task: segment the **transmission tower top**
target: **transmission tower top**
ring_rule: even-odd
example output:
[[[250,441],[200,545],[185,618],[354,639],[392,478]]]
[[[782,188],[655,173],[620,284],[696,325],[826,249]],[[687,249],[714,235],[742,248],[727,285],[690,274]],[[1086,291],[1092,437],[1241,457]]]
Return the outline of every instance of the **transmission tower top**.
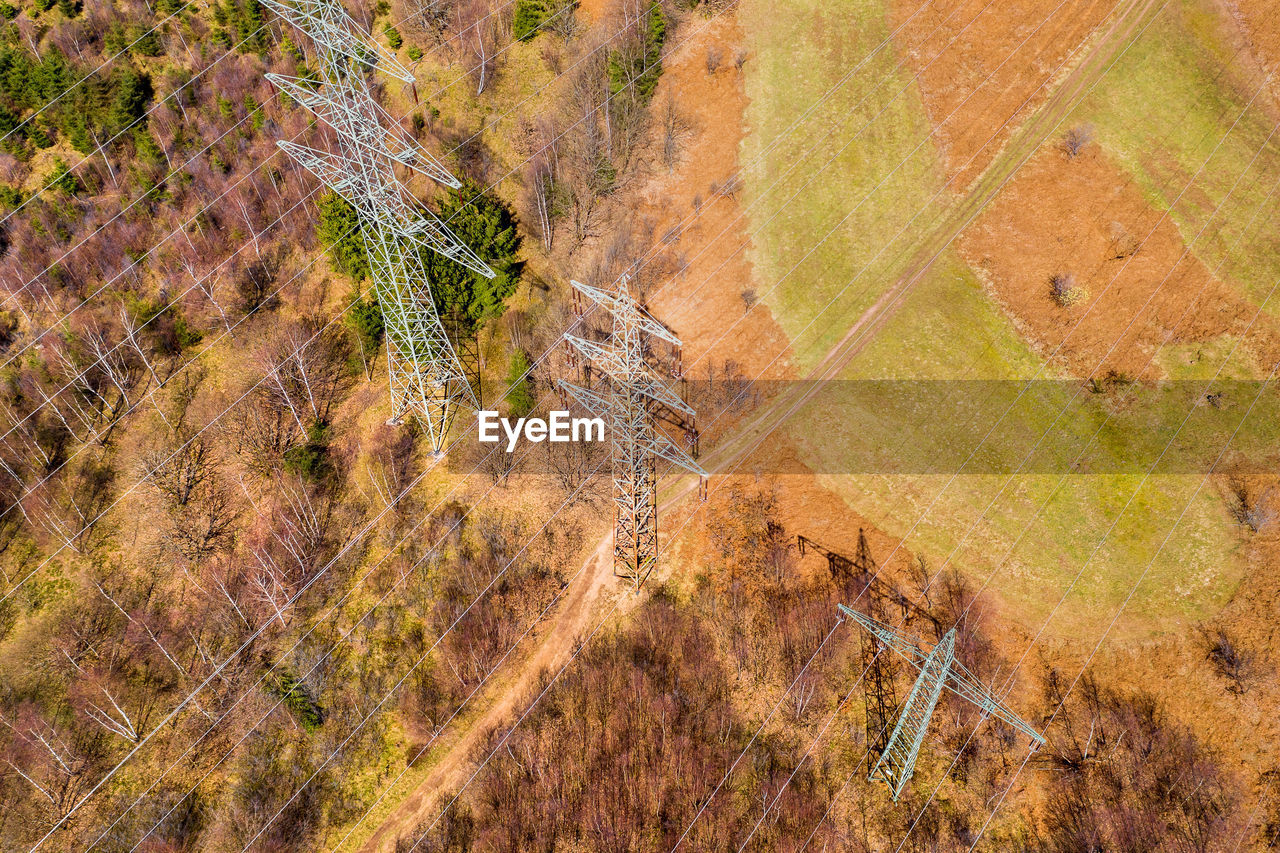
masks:
[[[679,350],[680,340],[649,314],[632,295],[629,276],[623,275],[611,292],[572,281],[575,292],[597,304],[610,315],[612,330],[606,344],[567,334],[563,337],[570,350],[603,374],[603,387],[582,386],[562,381],[559,386],[583,407],[605,419],[610,436],[615,509],[615,573],[639,586],[657,564],[657,458],[705,478],[707,474],[688,452],[657,427],[658,418],[680,424],[691,446],[696,446],[695,412],[665,383],[651,363],[650,341],[655,338]]]
[[[463,184],[454,176],[429,152],[424,148],[378,103],[362,80],[341,87],[323,86],[321,81],[272,73],[267,73],[266,79],[339,133],[350,145],[378,148],[394,162],[412,169],[436,182],[454,189],[460,188]]]
[[[995,716],[1029,737],[1037,748],[1045,742],[1044,737],[994,696],[990,690],[955,657],[955,628],[950,630],[928,653],[894,628],[840,603],[840,613],[858,623],[884,645],[917,670],[919,674],[901,710],[889,740],[873,767],[868,779],[884,781],[896,801],[910,778],[929,722],[944,688],[978,707],[983,717]]]
[[[262,0],[264,5],[308,35],[318,47],[331,55],[340,56],[369,68],[377,68],[394,78],[410,84],[416,82],[413,74],[401,64],[395,55],[367,37],[341,4],[332,0]]]
[[[410,84],[414,77],[387,50],[371,43],[337,0],[264,0],[268,7],[309,36],[319,52],[320,81],[268,74],[271,83],[336,131],[336,150],[324,151],[282,139],[277,145],[352,205],[358,214],[358,233],[369,261],[369,277],[385,323],[392,424],[411,414],[424,428],[433,453],[442,453],[454,414],[461,408],[477,408],[477,402],[459,358],[434,305],[424,258],[425,251],[435,252],[489,279],[497,274],[448,229],[447,224],[421,204],[395,172],[400,164],[456,189],[462,185],[385,111],[372,94],[365,70],[376,67]]]

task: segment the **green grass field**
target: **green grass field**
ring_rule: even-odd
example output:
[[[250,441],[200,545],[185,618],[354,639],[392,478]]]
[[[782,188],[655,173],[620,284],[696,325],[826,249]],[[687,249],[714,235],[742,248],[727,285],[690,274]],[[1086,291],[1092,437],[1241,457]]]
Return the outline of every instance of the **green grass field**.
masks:
[[[1260,81],[1240,79],[1235,47],[1224,43],[1218,19],[1204,0],[1180,0],[1158,17],[1144,35],[1120,60],[1078,112],[1074,121],[1094,124],[1099,144],[1135,179],[1155,208],[1170,211],[1184,238],[1210,270],[1236,285],[1254,302],[1262,302],[1280,279],[1280,233],[1270,223],[1280,195],[1280,133],[1273,134],[1274,119],[1262,106],[1265,96],[1247,109]],[[1190,178],[1200,172],[1192,188],[1176,200]],[[1272,299],[1266,310],[1280,314],[1280,300]]]
[[[1228,599],[1239,580],[1238,535],[1216,490],[1194,474],[1165,474],[1150,478],[1130,472],[1091,475],[1023,474],[820,474],[821,480],[859,513],[927,557],[935,569],[948,558],[1003,605],[1003,617],[1035,632],[1068,590],[1067,598],[1045,631],[1048,638],[1096,638],[1147,571],[1115,631],[1122,637],[1142,636],[1207,618]],[[908,251],[916,226],[849,288],[818,324],[809,322],[904,225],[941,184],[934,150],[928,142],[909,156],[929,130],[915,91],[897,101],[776,219],[765,221],[795,186],[781,194],[764,188],[811,145],[813,130],[787,141],[747,174],[747,201],[764,200],[754,217],[756,282],[762,294],[796,263],[800,265],[766,301],[797,347],[796,362],[802,369],[818,360],[888,285],[890,261]],[[1055,379],[961,260],[950,254],[939,261],[842,375],[847,378]],[[788,2],[789,13],[748,0],[742,18],[754,52],[773,59],[748,66],[749,134],[742,150],[746,162],[884,35],[885,10],[880,3],[858,2],[854,12],[840,16],[806,0]],[[816,472],[837,472],[853,452],[908,455],[900,418],[930,418],[906,399],[874,411],[850,411],[838,400],[817,400],[789,422],[790,437]],[[1087,106],[1105,145],[1131,145],[1127,167],[1134,168],[1147,127],[1122,136],[1110,122],[1129,108],[1121,100],[1150,101],[1151,86],[1172,74],[1191,99],[1207,79],[1197,68],[1170,67],[1171,24],[1159,22],[1110,73]],[[1093,455],[1100,458],[1131,456],[1131,424],[1094,409],[1073,409],[1065,424],[1053,422],[1066,400],[1025,400],[1015,410],[1029,427],[1052,431],[1038,453],[1070,459],[1102,425]],[[885,55],[819,112],[833,124],[850,112],[875,116],[888,98],[874,93],[862,109],[855,106],[897,60]],[[1231,348],[1215,344],[1160,353],[1183,377],[1212,375]],[[1230,176],[1224,187],[1212,181],[1206,192],[1224,194],[1248,158],[1232,171],[1253,137],[1239,128],[1210,167]],[[976,456],[998,470],[1013,470],[1032,441],[1002,442],[1000,435]],[[906,164],[830,239],[805,259],[816,239],[906,157]],[[1202,119],[1189,122],[1169,151],[1190,162],[1200,150],[1190,140]],[[990,423],[978,419],[954,441],[967,448],[978,445]],[[1150,411],[1175,424],[1186,401],[1175,395]],[[1247,376],[1248,357],[1235,353],[1224,376]],[[1244,196],[1226,217],[1242,231],[1249,201]],[[1192,438],[1223,425],[1196,419],[1182,437]],[[990,418],[994,404],[959,400],[956,406],[973,405],[975,419]],[[848,141],[848,133],[834,133],[820,147],[829,153]],[[1209,210],[1187,204],[1180,228]],[[1247,431],[1256,453],[1274,436]],[[1149,120],[1171,122],[1166,109]]]
[[[760,295],[792,340],[802,335],[806,350],[798,356],[803,368],[811,353],[824,353],[843,331],[826,319],[809,327],[821,307],[835,299],[830,315],[860,314],[884,291],[895,252],[881,250],[905,227],[912,233],[931,217],[907,224],[943,183],[918,91],[898,66],[900,56],[890,45],[866,59],[888,34],[882,2],[859,0],[834,5],[816,0],[788,0],[785,10],[765,0],[744,0],[739,12],[752,60],[746,64],[747,128],[742,155],[754,246],[751,256]],[[802,126],[773,142],[854,67],[859,70],[808,116]]]

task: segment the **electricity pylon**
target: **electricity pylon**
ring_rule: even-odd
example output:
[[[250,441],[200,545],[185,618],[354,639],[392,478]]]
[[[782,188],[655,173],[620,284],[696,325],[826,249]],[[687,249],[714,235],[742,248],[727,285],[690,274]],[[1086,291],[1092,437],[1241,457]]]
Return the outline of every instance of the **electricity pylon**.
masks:
[[[888,625],[841,604],[838,611],[862,626],[880,642],[917,670],[919,674],[903,705],[887,744],[876,760],[868,779],[884,781],[896,802],[912,774],[926,730],[944,688],[977,706],[984,717],[993,715],[1030,737],[1036,747],[1044,743],[1044,737],[1001,702],[955,657],[955,628],[950,629],[933,649],[926,652]]]
[[[458,406],[478,407],[460,362],[435,308],[421,252],[434,251],[488,278],[496,274],[411,194],[396,174],[396,166],[404,166],[455,189],[462,185],[376,102],[364,71],[378,67],[401,81],[413,83],[413,76],[387,50],[368,42],[342,6],[333,0],[264,0],[266,6],[310,36],[319,50],[320,80],[267,74],[272,84],[336,131],[338,151],[329,152],[282,140],[277,144],[356,209],[370,265],[370,276],[383,316],[387,339],[392,424],[411,414],[424,426],[433,451],[440,454]]]
[[[632,581],[637,589],[656,566],[658,550],[656,461],[660,458],[704,478],[708,473],[682,448],[656,427],[659,414],[676,417],[692,431],[695,411],[667,387],[650,363],[649,339],[657,338],[678,349],[681,341],[656,320],[631,296],[629,276],[623,275],[612,293],[573,281],[575,291],[603,308],[611,315],[612,333],[606,344],[566,334],[571,351],[602,374],[604,388],[585,387],[563,381],[558,385],[583,407],[604,419],[610,437],[615,517],[614,568],[617,575]]]

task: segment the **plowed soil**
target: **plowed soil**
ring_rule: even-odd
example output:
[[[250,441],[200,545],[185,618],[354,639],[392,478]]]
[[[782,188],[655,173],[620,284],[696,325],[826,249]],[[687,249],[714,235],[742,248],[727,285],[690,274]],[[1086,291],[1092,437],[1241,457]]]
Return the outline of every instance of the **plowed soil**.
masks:
[[[1073,160],[1056,147],[1047,147],[1032,160],[966,233],[960,244],[963,256],[982,275],[1000,304],[1039,350],[1082,376],[1104,376],[1111,370],[1136,378],[1151,378],[1159,369],[1150,363],[1154,350],[1164,343],[1207,341],[1222,335],[1243,333],[1257,310],[1189,253],[1173,221],[1150,207],[1140,192],[1095,145]],[[1247,342],[1261,363],[1271,364],[1280,353],[1280,338],[1269,318],[1260,318]],[[1081,291],[1079,301],[1065,308],[1052,296],[1051,276],[1070,273]]]
[[[919,45],[905,54],[909,70],[916,75],[928,116],[937,129],[936,138],[955,189],[963,189],[987,167],[1020,123],[1035,112],[1048,97],[1051,87],[1042,85],[1044,76],[1079,48],[1116,5],[1112,0],[1092,0],[1060,6],[1059,0],[946,0],[930,3],[921,13],[919,0],[894,0],[890,8],[891,27],[905,25],[896,38],[900,45]],[[995,128],[1001,128],[990,145],[986,144]]]

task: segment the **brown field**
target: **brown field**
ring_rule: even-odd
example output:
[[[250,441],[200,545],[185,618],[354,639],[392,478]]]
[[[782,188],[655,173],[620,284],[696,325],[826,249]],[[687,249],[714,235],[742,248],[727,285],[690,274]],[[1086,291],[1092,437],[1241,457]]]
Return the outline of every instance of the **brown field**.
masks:
[[[983,274],[994,296],[1036,347],[1081,375],[1102,375],[1112,370],[1136,377],[1154,377],[1158,369],[1150,364],[1154,350],[1167,343],[1203,342],[1244,331],[1257,310],[1191,255],[1174,223],[1149,206],[1140,192],[1095,145],[1073,160],[1055,146],[1043,150],[1011,183],[965,235],[960,247],[968,262]],[[1051,296],[1050,277],[1066,272],[1074,276],[1083,293],[1076,304],[1062,308]],[[1280,341],[1268,319],[1261,318],[1249,340],[1258,356],[1280,353]]]
[[[746,100],[740,75],[731,62],[743,38],[733,16],[716,21],[668,60],[654,103],[660,116],[670,98],[682,120],[681,146],[671,170],[655,161],[649,178],[634,196],[635,221],[650,221],[659,240],[684,222],[690,227],[674,236],[667,251],[672,272],[653,301],[653,311],[682,336],[685,362],[696,376],[705,372],[707,358],[718,367],[726,361],[734,361],[746,375],[772,378],[787,375],[787,359],[773,359],[791,346],[763,303],[746,312],[741,293],[754,286],[747,250],[749,246],[748,220],[737,197],[713,197],[711,185],[723,182],[739,168],[738,151],[744,131],[742,115]],[[725,57],[716,73],[707,72],[706,56],[713,49]],[[659,149],[660,140],[655,139],[650,150]],[[696,199],[702,206],[694,218]]]
[[[891,5],[890,22],[893,29],[904,24],[898,43],[920,45],[907,53],[908,67],[919,76],[918,82],[927,113],[937,129],[936,137],[949,176],[963,190],[988,166],[1019,125],[1046,101],[1051,87],[1042,85],[1043,77],[1081,47],[1088,34],[1104,20],[1115,4],[1109,0],[1090,0],[1056,11],[1058,0],[1010,0],[989,4],[984,0],[954,0],[930,4],[921,14],[913,15],[921,5],[913,0],[896,0]],[[994,117],[1012,117],[988,146]]]

